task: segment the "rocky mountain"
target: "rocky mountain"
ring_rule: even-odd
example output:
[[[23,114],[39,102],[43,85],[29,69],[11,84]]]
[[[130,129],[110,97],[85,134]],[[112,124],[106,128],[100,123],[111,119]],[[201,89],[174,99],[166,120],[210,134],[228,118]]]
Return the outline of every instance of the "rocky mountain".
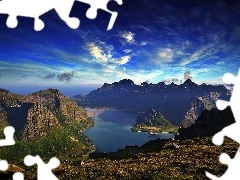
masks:
[[[222,111],[221,111],[216,108],[214,108],[210,110],[204,110],[201,114],[197,119],[196,122],[189,127],[185,128],[184,127],[180,127],[178,131],[178,135],[175,136],[175,139],[183,140],[184,139],[200,138],[213,136],[213,135],[221,130],[225,127],[235,122],[234,117],[230,108],[231,107],[229,107]]]
[[[177,130],[177,126],[174,126],[170,121],[166,119],[162,113],[158,110],[156,110],[152,109],[152,110],[139,114],[139,115],[136,120],[136,124],[132,126],[132,131],[136,131],[153,132],[157,133],[162,132],[175,132],[173,131]]]
[[[73,122],[82,121],[86,121],[88,118],[87,113],[82,109],[73,101],[67,98],[59,91],[55,89],[49,89],[47,90],[42,90],[25,96],[21,96],[17,95],[5,90],[0,90],[0,101],[2,108],[2,113],[6,115],[6,121],[15,127],[18,136],[22,141],[33,140],[36,138],[46,136],[52,128],[61,129],[61,126],[66,124],[71,126]]]
[[[205,109],[207,110],[211,110],[212,108],[216,108],[215,101],[222,95],[218,92],[211,92],[207,94],[205,94],[205,95],[192,98],[190,105],[191,105],[189,110],[186,112],[185,117],[182,124],[184,127],[188,127],[195,123],[195,122],[197,119]]]
[[[3,132],[4,127],[10,125],[14,127],[17,142],[15,146],[0,149],[0,156],[3,154],[10,156],[16,147],[23,149],[28,153],[33,152],[43,154],[44,157],[47,153],[49,156],[56,155],[67,156],[67,158],[73,154],[85,154],[92,151],[92,146],[88,140],[81,132],[87,128],[93,126],[94,122],[81,107],[78,106],[75,101],[71,100],[63,95],[60,91],[53,89],[42,90],[28,95],[22,96],[12,93],[6,90],[0,89],[0,131]],[[17,156],[19,160],[24,151]],[[1,133],[0,137],[3,137],[3,133]],[[67,153],[62,153],[67,150]],[[66,144],[68,145],[66,149]]]
[[[223,85],[211,85],[203,84],[199,85],[188,79],[183,84],[177,85],[173,83],[167,85],[163,82],[159,82],[158,84],[154,84],[145,82],[140,85],[136,85],[132,80],[128,79],[123,80],[109,84],[105,83],[102,87],[95,90],[91,92],[83,98],[79,97],[74,99],[78,104],[82,106],[105,107],[112,107],[122,109],[126,109],[138,112],[139,111],[144,111],[154,109],[159,109],[161,113],[163,113],[166,118],[171,121],[171,123],[178,125],[182,125],[183,121],[187,124],[191,125],[196,119],[204,109],[210,109],[214,107],[215,102],[217,98],[225,99],[225,100],[229,99],[231,91]]]

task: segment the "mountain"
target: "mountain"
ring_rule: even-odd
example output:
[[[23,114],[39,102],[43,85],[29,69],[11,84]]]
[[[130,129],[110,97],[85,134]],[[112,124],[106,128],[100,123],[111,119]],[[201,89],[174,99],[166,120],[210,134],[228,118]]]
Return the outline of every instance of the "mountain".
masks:
[[[229,107],[222,111],[217,110],[219,109],[214,108],[210,110],[204,110],[201,114],[197,119],[196,122],[189,127],[185,128],[184,127],[180,127],[178,131],[178,135],[175,136],[175,139],[183,140],[184,139],[200,138],[213,136],[213,135],[222,130],[222,128],[234,123],[235,122],[234,117],[230,108],[231,107]]]
[[[141,85],[136,85],[132,80],[128,79],[123,80],[109,84],[105,83],[102,87],[90,92],[90,93],[83,98],[79,98],[74,100],[80,105],[86,107],[112,107],[114,108],[131,110],[136,112],[140,111],[144,111],[153,109],[157,109],[172,123],[178,125],[182,125],[183,121],[187,125],[191,125],[196,119],[200,114],[202,110],[210,108],[210,103],[214,107],[215,102],[217,98],[228,100],[230,96],[230,90],[223,85],[209,85],[205,84],[199,85],[195,84],[192,80],[188,79],[184,83],[179,85],[172,83],[167,85],[163,82],[159,82],[158,84],[154,84],[146,82],[141,83]],[[199,104],[197,106],[193,105],[197,103]],[[192,116],[188,115],[192,113]]]
[[[28,95],[22,96],[15,94],[3,89],[0,89],[0,131],[3,132],[4,127],[10,125],[15,128],[15,133],[16,145],[2,148],[0,150],[0,156],[6,156],[13,157],[12,160],[14,162],[20,159],[21,156],[31,153],[32,154],[41,154],[43,157],[58,156],[65,159],[72,158],[73,154],[80,157],[91,152],[93,148],[91,144],[85,136],[81,132],[87,128],[91,127],[94,123],[93,119],[89,118],[84,110],[77,105],[75,101],[71,100],[63,95],[59,90],[53,89],[42,90]],[[21,152],[15,150],[18,148],[23,149]],[[2,132],[0,137],[4,138]]]
[[[170,121],[166,119],[160,111],[152,109],[151,111],[146,112],[139,114],[139,115],[136,120],[136,124],[132,126],[132,131],[150,132],[154,133],[165,132],[170,132],[172,133],[177,131],[177,126],[174,126]]]

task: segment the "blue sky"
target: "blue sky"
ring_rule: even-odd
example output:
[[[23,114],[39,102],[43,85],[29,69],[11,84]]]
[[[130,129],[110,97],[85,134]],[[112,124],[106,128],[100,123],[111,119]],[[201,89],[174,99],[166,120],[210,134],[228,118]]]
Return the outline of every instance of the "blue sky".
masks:
[[[19,22],[17,29],[10,29],[5,26],[7,15],[0,15],[0,87],[22,94],[29,93],[40,89],[57,88],[68,96],[81,93],[86,94],[91,90],[98,88],[104,83],[113,83],[125,78],[131,79],[137,84],[146,81],[157,83],[161,81],[180,83],[190,76],[195,83],[222,83],[221,77],[228,71],[236,75],[240,66],[240,1],[234,0],[207,0],[123,0],[123,5],[119,6],[114,2],[109,2],[109,8],[118,11],[119,15],[112,30],[106,31],[110,15],[103,11],[99,11],[96,20],[87,19],[85,14],[89,6],[76,1],[70,15],[79,18],[81,23],[78,29],[74,30],[68,27],[65,22],[61,21],[53,10],[40,17],[45,23],[45,27],[40,33],[33,30],[33,19],[21,17],[17,18]]]

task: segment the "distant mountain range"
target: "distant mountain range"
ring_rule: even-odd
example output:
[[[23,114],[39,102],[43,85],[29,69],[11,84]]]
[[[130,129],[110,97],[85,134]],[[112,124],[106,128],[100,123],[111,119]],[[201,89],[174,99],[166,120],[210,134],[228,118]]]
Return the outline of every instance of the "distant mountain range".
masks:
[[[163,114],[166,119],[170,120],[172,124],[179,125],[191,126],[197,118],[204,109],[208,109],[209,110],[215,107],[215,101],[219,98],[227,100],[230,96],[231,92],[231,88],[227,86],[223,85],[213,85],[203,84],[199,85],[188,79],[183,84],[177,85],[173,83],[167,85],[163,82],[159,82],[158,84],[154,84],[145,82],[140,85],[136,85],[132,80],[128,79],[123,79],[123,80],[109,84],[105,83],[102,87],[90,92],[87,96],[79,95],[71,97],[80,105],[86,107],[112,107],[122,109],[130,110],[138,112],[143,111],[147,111],[153,109],[157,109]]]

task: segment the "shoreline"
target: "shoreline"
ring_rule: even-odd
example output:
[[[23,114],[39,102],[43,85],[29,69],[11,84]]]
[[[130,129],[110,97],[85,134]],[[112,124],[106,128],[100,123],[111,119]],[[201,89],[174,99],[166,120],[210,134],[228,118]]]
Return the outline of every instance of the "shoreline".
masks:
[[[111,110],[115,110],[111,108],[101,107],[103,108],[94,108],[86,107],[84,108],[83,108],[86,112],[88,116],[92,118],[97,117],[102,113],[105,111]]]

